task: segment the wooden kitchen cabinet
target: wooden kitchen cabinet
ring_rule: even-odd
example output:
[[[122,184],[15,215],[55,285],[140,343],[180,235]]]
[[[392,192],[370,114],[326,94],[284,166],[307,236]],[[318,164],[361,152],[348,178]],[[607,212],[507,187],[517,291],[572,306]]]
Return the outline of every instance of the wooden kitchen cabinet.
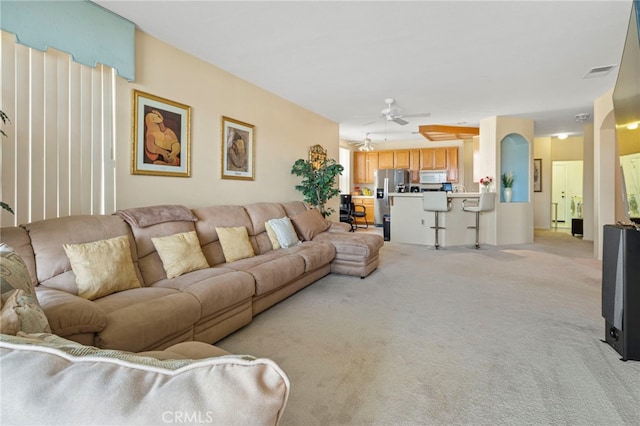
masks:
[[[433,155],[434,159],[434,170],[443,170],[447,169],[447,148],[435,148],[433,149],[434,153]]]
[[[397,150],[393,151],[394,155],[394,164],[393,168],[410,169],[410,150]]]
[[[447,178],[449,182],[453,182],[457,183],[459,180],[459,170],[458,147],[450,147],[445,150],[447,150]]]
[[[378,152],[366,152],[366,177],[367,181],[364,183],[374,183],[374,170],[379,169],[379,157]]]
[[[374,198],[353,197],[352,202],[357,205],[364,205],[366,209],[366,219],[369,225],[369,226],[373,226],[374,222]],[[356,224],[364,226],[365,222],[363,218],[356,218]],[[357,208],[358,212],[362,208]]]
[[[434,170],[434,152],[433,148],[420,149],[420,170]]]
[[[366,161],[366,153],[358,151],[354,152],[353,171],[353,178],[354,184],[362,184],[366,183],[367,174]]]
[[[376,168],[385,169],[389,169],[394,168],[394,151],[379,151],[378,156],[378,167]]]
[[[410,149],[409,152],[409,161],[410,179],[411,183],[419,183],[420,163],[420,149]]]
[[[374,170],[378,168],[378,152],[354,152],[353,172],[354,180],[353,178],[354,184],[370,184],[374,182]]]
[[[409,169],[411,183],[419,183],[420,170],[448,170],[448,180],[452,182],[459,182],[459,168],[458,147],[441,147],[437,148],[411,149],[368,152],[354,152],[354,161],[353,168],[354,184],[369,184],[374,183],[374,169],[398,168]]]

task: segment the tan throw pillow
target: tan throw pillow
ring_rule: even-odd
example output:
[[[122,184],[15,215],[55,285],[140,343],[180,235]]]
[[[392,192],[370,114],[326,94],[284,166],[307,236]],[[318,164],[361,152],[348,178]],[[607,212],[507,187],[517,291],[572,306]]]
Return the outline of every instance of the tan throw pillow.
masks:
[[[294,226],[299,235],[303,237],[304,240],[309,241],[313,239],[317,235],[327,230],[330,225],[318,210],[314,209],[310,209],[291,218]]]
[[[273,229],[269,223],[270,222],[265,222],[265,228],[268,236],[271,242],[272,246],[273,249],[276,250],[281,248],[274,230]]]
[[[0,303],[1,307],[0,316],[0,333],[14,335],[21,331],[29,333],[51,332],[47,318],[38,301],[26,266],[22,258],[10,247],[3,243],[0,246],[0,270],[1,292]]]
[[[72,269],[76,276],[76,283],[78,287],[78,295],[84,299],[93,300],[117,292],[129,289],[141,287],[135,271],[131,256],[129,241],[126,235],[113,238],[80,244],[64,244],[63,247],[70,261]]]
[[[192,231],[163,237],[151,238],[152,241],[162,261],[168,279],[177,277],[185,273],[210,267],[201,249],[197,235],[195,231]]]
[[[216,227],[216,231],[227,263],[238,260],[255,256],[253,249],[248,237],[248,233],[246,227],[242,226],[243,227],[234,227],[220,228]]]

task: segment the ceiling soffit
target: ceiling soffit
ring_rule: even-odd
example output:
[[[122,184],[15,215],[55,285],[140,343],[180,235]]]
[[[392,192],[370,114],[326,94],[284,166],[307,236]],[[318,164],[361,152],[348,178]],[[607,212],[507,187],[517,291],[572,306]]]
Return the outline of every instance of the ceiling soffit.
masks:
[[[456,140],[469,139],[479,135],[479,128],[471,127],[436,125],[423,125],[418,128],[420,134],[430,141],[441,141]]]

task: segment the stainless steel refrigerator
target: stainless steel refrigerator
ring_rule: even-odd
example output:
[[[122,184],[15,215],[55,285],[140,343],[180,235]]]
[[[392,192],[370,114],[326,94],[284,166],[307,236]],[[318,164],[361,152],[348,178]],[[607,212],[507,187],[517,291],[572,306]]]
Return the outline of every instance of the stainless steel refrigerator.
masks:
[[[408,169],[376,169],[374,172],[374,182],[376,187],[375,196],[376,196],[374,208],[374,222],[376,226],[383,226],[383,216],[390,214],[389,192],[398,192],[400,188],[408,190],[410,182],[410,173]]]

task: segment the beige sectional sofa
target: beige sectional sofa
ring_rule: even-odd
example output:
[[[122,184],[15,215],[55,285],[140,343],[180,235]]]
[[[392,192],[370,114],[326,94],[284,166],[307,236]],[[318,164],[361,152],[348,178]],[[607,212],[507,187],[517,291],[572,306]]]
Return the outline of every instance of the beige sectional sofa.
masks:
[[[154,206],[122,211],[112,215],[73,216],[34,222],[18,227],[2,228],[0,238],[20,255],[26,264],[40,304],[46,315],[53,334],[85,345],[134,352],[161,350],[181,342],[198,341],[211,344],[246,325],[259,313],[331,272],[352,275],[364,278],[378,266],[378,253],[384,242],[380,235],[349,233],[349,225],[318,220],[319,213],[300,202],[258,203],[241,206],[214,206],[189,209],[179,206]],[[111,293],[89,300],[78,295],[80,291],[64,245],[75,245],[111,239],[120,236],[127,236],[134,271],[141,286]],[[194,231],[208,267],[187,272],[174,278],[168,278],[163,261],[154,244],[155,239]],[[223,229],[245,227],[252,252],[251,256],[228,262],[219,234]],[[302,242],[292,247],[275,249],[265,225],[268,220],[289,217]],[[112,266],[106,259],[89,266],[108,269]]]

